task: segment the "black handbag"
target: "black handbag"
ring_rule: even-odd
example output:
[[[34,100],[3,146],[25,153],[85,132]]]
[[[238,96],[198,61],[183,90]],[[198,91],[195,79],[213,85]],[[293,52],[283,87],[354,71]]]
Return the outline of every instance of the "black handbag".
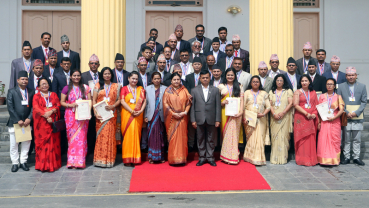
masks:
[[[53,133],[61,132],[62,131],[66,129],[66,124],[64,119],[62,119],[57,121],[56,121],[52,123]],[[56,118],[56,115],[55,116]]]

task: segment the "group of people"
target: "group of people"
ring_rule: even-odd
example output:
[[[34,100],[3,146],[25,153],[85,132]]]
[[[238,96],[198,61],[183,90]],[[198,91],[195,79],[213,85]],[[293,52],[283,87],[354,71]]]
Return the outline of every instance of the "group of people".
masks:
[[[287,73],[279,68],[278,54],[272,54],[269,63],[271,70],[263,60],[258,66],[258,75],[250,75],[249,52],[240,48],[241,43],[239,35],[234,35],[231,41],[227,41],[227,29],[222,27],[218,29],[219,36],[211,40],[204,37],[205,29],[203,25],[196,25],[196,37],[188,41],[182,40],[183,28],[179,24],[164,46],[156,42],[158,31],[152,28],[148,41],[142,45],[132,70],[128,71],[124,69],[125,60],[122,54],[117,53],[114,62],[115,68],[104,67],[101,71],[98,57],[94,54],[90,57],[88,65],[90,70],[82,73],[79,69],[79,55],[69,49],[69,39],[65,34],[60,38],[63,51],[57,52],[48,46],[52,37],[48,32],[41,35],[41,46],[32,50],[30,43],[25,41],[22,48],[23,58],[13,60],[7,103],[10,116],[8,124],[10,135],[10,153],[13,165],[11,171],[16,172],[19,167],[28,171],[27,156],[33,141],[22,142],[20,162],[13,125],[32,126],[36,158],[36,169],[42,171],[54,171],[61,167],[61,155],[67,152],[67,168],[85,168],[87,152],[94,152],[93,165],[101,167],[114,167],[117,151],[122,151],[123,165],[130,166],[141,163],[141,151],[146,152],[150,163],[162,163],[167,160],[170,165],[186,165],[188,153],[197,148],[199,155],[198,167],[207,163],[215,167],[214,150],[219,147],[221,160],[228,164],[238,164],[240,160],[240,149],[243,153],[243,160],[256,165],[266,165],[265,146],[271,145],[270,163],[275,164],[287,164],[289,147],[294,145],[296,164],[307,166],[349,164],[351,157],[351,141],[353,145],[353,162],[359,165],[365,165],[360,159],[360,143],[363,126],[363,113],[367,100],[366,86],[358,81],[355,67],[346,67],[346,73],[339,71],[340,57],[333,56],[329,64],[325,62],[327,52],[322,49],[316,51],[316,58],[311,57],[312,49],[309,41],[303,46],[303,58],[296,60],[291,57],[287,60]],[[114,116],[105,122],[93,107],[90,120],[76,120],[77,100],[91,100],[93,105],[102,101],[107,101],[106,110],[113,111]],[[230,98],[238,98],[239,106],[238,113],[229,116],[226,111]],[[317,105],[327,103],[328,120],[323,120],[317,110]],[[342,145],[344,160],[340,159]]]

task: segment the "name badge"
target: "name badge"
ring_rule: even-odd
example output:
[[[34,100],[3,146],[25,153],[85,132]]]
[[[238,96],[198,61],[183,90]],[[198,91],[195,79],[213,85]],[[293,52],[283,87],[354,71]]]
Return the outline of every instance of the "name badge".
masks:
[[[336,89],[338,89],[338,84],[336,84]]]
[[[259,105],[257,104],[253,104],[253,107],[257,109],[259,108]]]
[[[349,97],[349,101],[355,101],[355,97]]]
[[[201,50],[200,53],[203,53],[203,50]]]
[[[110,97],[107,97],[109,98],[104,97],[104,101],[106,101],[110,102]]]
[[[275,106],[280,106],[280,103],[275,103]]]
[[[28,101],[27,100],[23,100],[22,102],[21,100],[22,105],[28,105]]]
[[[306,104],[305,103],[305,108],[308,109],[310,109],[310,105]]]
[[[38,92],[38,90],[35,90],[35,94],[39,93]]]
[[[47,107],[52,107],[52,103],[49,103]]]
[[[134,104],[135,103],[135,99],[130,99],[130,103]]]
[[[82,100],[82,98],[78,98],[78,100]]]
[[[52,80],[52,77],[49,77],[50,80]]]

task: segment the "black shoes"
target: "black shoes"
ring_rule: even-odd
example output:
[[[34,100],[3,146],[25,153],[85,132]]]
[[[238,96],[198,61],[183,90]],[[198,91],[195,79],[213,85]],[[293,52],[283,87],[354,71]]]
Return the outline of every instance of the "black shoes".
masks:
[[[201,160],[195,165],[197,166],[201,166],[205,164],[205,160]]]
[[[17,172],[19,168],[17,163],[15,166],[13,163],[11,170],[11,172]]]
[[[354,159],[353,162],[354,163],[360,166],[364,166],[366,164],[358,158],[359,159]]]
[[[209,161],[209,164],[212,166],[217,166],[215,162],[216,161]]]
[[[27,165],[27,163],[22,163],[24,164],[20,164],[20,168],[21,168],[25,171],[29,171],[29,169]]]
[[[346,159],[346,157],[342,162],[341,160],[341,164],[344,165],[349,164],[350,163],[350,159]]]

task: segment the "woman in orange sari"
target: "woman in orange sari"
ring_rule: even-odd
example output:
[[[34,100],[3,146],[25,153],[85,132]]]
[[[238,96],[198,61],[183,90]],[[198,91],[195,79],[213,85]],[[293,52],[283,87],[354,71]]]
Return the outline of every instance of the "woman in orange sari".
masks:
[[[104,67],[101,71],[99,75],[99,83],[96,84],[94,88],[93,101],[93,105],[102,101],[105,101],[109,104],[104,108],[113,112],[115,116],[101,123],[102,118],[94,108],[94,111],[97,119],[96,122],[96,129],[97,135],[94,154],[94,158],[93,162],[95,166],[104,167],[113,167],[115,162],[116,154],[116,141],[118,138],[120,142],[120,137],[116,137],[117,115],[117,108],[120,104],[120,100],[118,95],[120,94],[120,85],[116,83],[112,83],[114,76],[113,71],[108,67]]]
[[[165,122],[165,126],[167,130],[168,142],[169,142],[168,151],[168,163],[171,165],[184,164],[187,162],[188,146],[187,147],[188,135],[187,127],[188,121],[188,113],[190,109],[192,100],[191,96],[187,90],[181,83],[181,77],[178,73],[174,73],[171,77],[171,84],[165,91],[163,97],[163,106]]]
[[[137,86],[139,74],[135,70],[128,75],[129,85],[125,86],[121,89],[120,96],[122,106],[121,117],[121,128],[123,139],[122,153],[123,163],[127,166],[133,166],[136,164],[141,163],[141,153],[140,146],[141,134],[143,122],[143,113],[146,106],[146,102],[145,91],[143,87]]]

